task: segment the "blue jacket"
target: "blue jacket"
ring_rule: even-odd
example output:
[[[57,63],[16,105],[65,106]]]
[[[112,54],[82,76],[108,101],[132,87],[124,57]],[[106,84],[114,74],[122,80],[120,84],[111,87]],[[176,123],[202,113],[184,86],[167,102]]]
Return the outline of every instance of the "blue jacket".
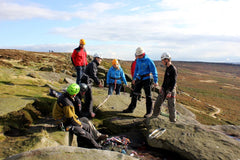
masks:
[[[123,71],[121,67],[119,65],[119,69],[116,69],[112,66],[109,70],[107,76],[107,84],[111,84],[112,82],[112,85],[115,81],[115,79],[117,80],[117,84],[121,84],[123,79],[124,84],[128,84],[127,83],[124,72]]]
[[[146,54],[143,58],[139,59],[137,59],[136,64],[135,70],[133,78],[133,80],[140,79],[145,80],[150,78],[150,74],[149,76],[148,74],[152,73],[154,81],[154,83],[157,83],[158,81],[158,74],[154,63]]]

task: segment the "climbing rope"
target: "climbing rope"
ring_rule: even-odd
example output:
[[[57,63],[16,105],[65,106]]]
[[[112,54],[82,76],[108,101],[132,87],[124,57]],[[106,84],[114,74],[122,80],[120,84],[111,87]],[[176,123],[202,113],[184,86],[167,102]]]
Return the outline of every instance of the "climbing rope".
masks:
[[[96,107],[95,111],[96,111],[105,103],[107,103],[105,102],[109,99],[110,95],[108,95],[105,100]]]

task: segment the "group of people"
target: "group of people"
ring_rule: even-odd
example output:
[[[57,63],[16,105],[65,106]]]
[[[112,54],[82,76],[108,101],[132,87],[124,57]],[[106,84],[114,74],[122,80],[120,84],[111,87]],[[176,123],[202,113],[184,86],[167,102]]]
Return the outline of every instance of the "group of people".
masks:
[[[72,60],[77,72],[77,76],[76,83],[69,85],[65,93],[60,96],[55,104],[53,111],[53,117],[57,120],[62,121],[65,127],[70,129],[68,130],[76,135],[79,147],[82,141],[90,147],[97,148],[101,148],[101,145],[96,142],[98,141],[107,138],[108,136],[97,131],[97,130],[88,118],[96,117],[93,109],[92,84],[93,82],[100,87],[103,87],[103,85],[97,76],[98,67],[102,61],[102,57],[99,53],[94,54],[94,60],[88,64],[87,59],[87,53],[85,47],[86,42],[81,38],[79,47],[75,48],[72,54]],[[146,54],[142,47],[137,47],[135,54],[136,58],[132,65],[131,71],[132,75],[132,87],[131,102],[127,108],[121,112],[126,113],[132,113],[136,107],[137,101],[140,97],[142,88],[143,88],[146,96],[146,114],[143,116],[146,118],[159,116],[161,113],[161,106],[165,99],[168,99],[169,118],[171,122],[176,122],[176,111],[175,107],[176,99],[176,89],[177,71],[175,67],[172,63],[170,54],[166,52],[162,54],[161,59],[162,63],[166,68],[164,80],[153,108],[151,89],[152,84],[151,77],[153,78],[153,85],[158,87],[158,75],[156,67],[154,63]],[[112,95],[115,90],[117,95],[120,93],[122,82],[127,86],[128,86],[124,73],[117,59],[112,60],[112,65],[107,74],[107,79],[106,81],[108,89],[108,95]],[[81,99],[84,94],[84,103],[85,101],[84,107],[82,106]]]
[[[176,99],[176,89],[177,75],[177,71],[175,67],[172,63],[171,60],[171,56],[168,52],[164,52],[161,57],[161,61],[164,66],[166,66],[166,69],[163,83],[159,91],[159,94],[154,105],[154,109],[152,109],[153,104],[152,103],[151,86],[152,84],[151,79],[151,75],[153,78],[153,82],[155,87],[158,86],[158,75],[156,67],[153,61],[146,55],[144,50],[140,47],[138,47],[135,54],[136,58],[136,64],[133,63],[132,65],[135,65],[135,68],[133,76],[132,85],[134,85],[131,102],[127,109],[123,110],[123,113],[133,113],[133,112],[136,107],[138,97],[141,95],[141,89],[143,88],[145,93],[146,99],[146,114],[143,116],[146,118],[159,116],[161,113],[161,107],[165,99],[169,100],[168,101],[169,118],[171,122],[176,122],[176,111],[175,107]]]

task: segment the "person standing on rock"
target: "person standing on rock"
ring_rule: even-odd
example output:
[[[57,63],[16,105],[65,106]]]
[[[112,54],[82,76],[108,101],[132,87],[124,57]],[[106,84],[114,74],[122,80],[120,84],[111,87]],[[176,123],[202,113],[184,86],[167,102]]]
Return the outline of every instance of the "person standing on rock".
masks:
[[[85,105],[83,109],[82,109],[85,114],[86,117],[91,118],[95,117],[95,113],[93,111],[93,106],[92,89],[92,82],[93,82],[97,85],[102,88],[103,86],[100,81],[98,77],[97,78],[98,67],[102,61],[102,55],[95,53],[93,57],[94,58],[92,62],[87,65],[85,72],[82,77],[81,80],[81,82],[86,84],[88,85],[88,89],[85,94]]]
[[[132,62],[131,67],[131,74],[132,78],[133,78],[135,70],[137,58],[136,53],[135,55],[135,60]],[[132,83],[131,86],[132,89],[130,93],[130,97],[134,96],[133,95],[133,91],[135,87],[134,83],[133,85]],[[140,90],[140,94],[137,99],[140,101],[141,101],[141,92]]]
[[[161,115],[161,106],[165,99],[169,100],[168,101],[169,118],[171,122],[176,122],[176,111],[175,107],[176,99],[176,92],[177,74],[177,70],[171,61],[171,56],[169,53],[165,52],[164,52],[161,57],[162,64],[167,67],[166,68],[163,83],[159,92],[159,94],[155,103],[152,117],[157,117],[160,113]]]
[[[71,58],[74,65],[76,69],[77,75],[76,83],[79,84],[81,83],[81,79],[83,72],[84,72],[87,65],[88,64],[87,59],[87,53],[85,47],[86,42],[84,41],[86,40],[82,39],[81,38],[79,47],[75,48],[72,54]]]
[[[121,88],[122,84],[122,80],[127,87],[127,82],[125,76],[125,75],[117,59],[114,59],[112,62],[112,66],[108,71],[107,76],[107,80],[106,80],[108,88],[109,88],[108,93],[108,95],[112,95],[114,90],[116,91],[116,95],[119,95],[120,93]]]
[[[140,47],[138,47],[135,54],[137,57],[136,66],[132,82],[135,86],[133,93],[133,94],[130,105],[128,106],[129,107],[121,112],[126,113],[133,113],[134,109],[136,108],[137,102],[137,98],[140,94],[142,88],[144,89],[146,97],[146,114],[143,116],[146,118],[150,117],[152,113],[152,105],[151,88],[150,73],[152,73],[154,80],[154,86],[157,86],[158,84],[158,76],[156,68],[154,62],[146,55],[144,50]]]
[[[53,114],[53,119],[62,121],[65,128],[66,131],[67,129],[70,133],[71,132],[77,136],[78,147],[79,146],[80,148],[80,144],[82,144],[86,145],[90,148],[97,148],[101,150],[102,146],[96,142],[99,140],[107,139],[108,135],[102,134],[99,132],[97,130],[91,122],[85,117],[80,118],[75,114],[75,110],[76,106],[77,108],[81,107],[81,102],[77,95],[79,93],[80,89],[79,85],[75,83],[69,85],[65,93],[62,94],[57,100],[57,101],[54,106],[52,114]]]

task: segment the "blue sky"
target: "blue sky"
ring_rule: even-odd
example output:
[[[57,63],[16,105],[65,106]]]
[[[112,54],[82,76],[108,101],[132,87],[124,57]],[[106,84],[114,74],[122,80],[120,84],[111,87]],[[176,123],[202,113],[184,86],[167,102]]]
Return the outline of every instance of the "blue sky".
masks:
[[[193,61],[220,62],[240,62],[240,25],[239,18],[240,12],[239,8],[240,4],[240,0],[148,0],[120,0],[116,1],[110,0],[87,0],[89,1],[71,0],[66,1],[60,0],[0,0],[0,49],[20,49],[34,51],[42,51],[47,52],[51,50],[58,52],[72,52],[79,44],[79,40],[83,37],[86,41],[86,47],[88,54],[92,55],[96,52],[102,53],[105,58],[116,58],[126,60],[133,60],[136,48],[140,46],[144,48],[149,57],[155,60],[159,60],[162,53],[166,51],[170,52],[174,60]]]

